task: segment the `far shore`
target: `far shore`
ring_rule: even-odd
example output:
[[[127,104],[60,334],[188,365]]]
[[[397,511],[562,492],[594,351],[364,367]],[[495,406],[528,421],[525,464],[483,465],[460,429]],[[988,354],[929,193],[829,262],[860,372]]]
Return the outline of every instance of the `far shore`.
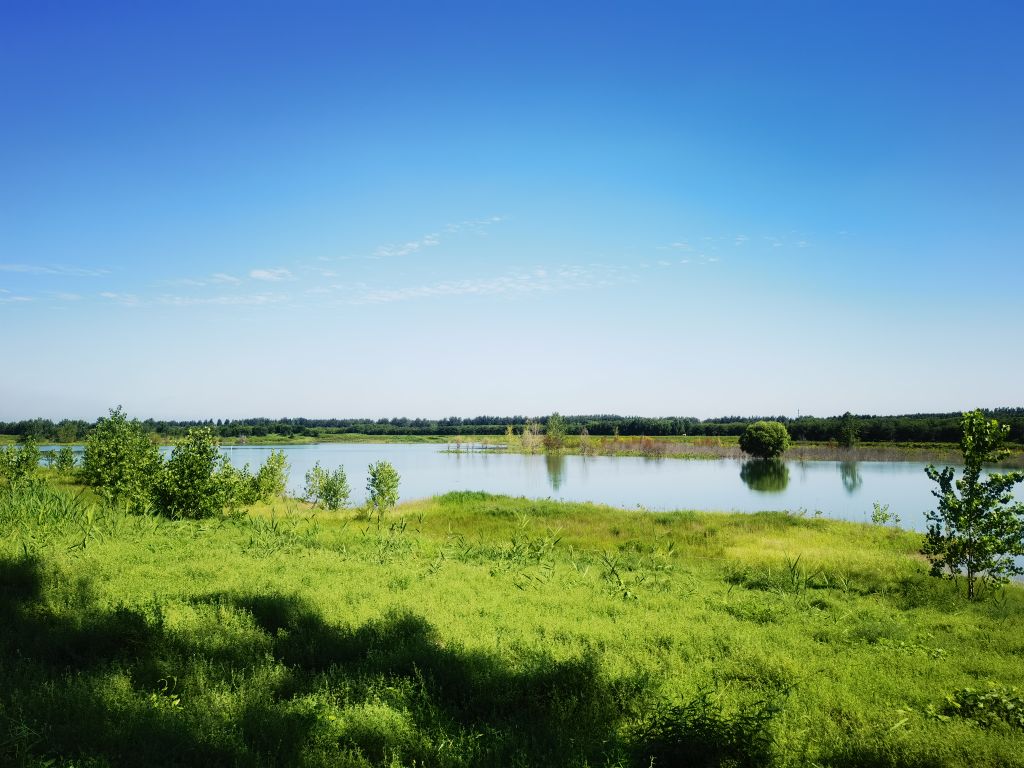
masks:
[[[676,436],[659,437],[617,436],[567,436],[557,452],[567,455],[604,456],[632,456],[650,458],[705,460],[750,458],[740,450],[736,437]],[[513,453],[545,453],[543,435],[537,437],[535,445],[525,445],[519,436],[510,441],[503,435],[383,435],[348,433],[329,433],[321,435],[275,435],[220,438],[221,445],[229,446],[276,447],[323,444],[436,444],[454,452],[489,450]],[[950,443],[863,442],[849,448],[826,442],[798,441],[779,458],[791,461],[839,461],[925,462],[958,465],[961,458],[959,445]],[[1002,468],[1024,468],[1024,445],[1010,445],[1011,455],[994,466]],[[15,435],[0,435],[0,446],[14,444],[20,439]],[[155,440],[162,445],[175,445],[176,438],[158,435]],[[82,441],[67,442],[45,441],[45,445],[82,445]]]

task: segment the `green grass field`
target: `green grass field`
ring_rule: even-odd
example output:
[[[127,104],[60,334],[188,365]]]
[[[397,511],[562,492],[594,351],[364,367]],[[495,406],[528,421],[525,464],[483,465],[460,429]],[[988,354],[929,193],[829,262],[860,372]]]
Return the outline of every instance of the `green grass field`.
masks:
[[[651,513],[463,492],[403,505],[379,526],[350,511],[317,514],[298,501],[284,501],[240,516],[196,523],[125,515],[99,507],[82,489],[47,486],[0,500],[0,764],[14,766],[226,765],[395,766],[622,766],[731,765],[1024,766],[1024,731],[1000,719],[986,726],[949,706],[946,698],[967,687],[1007,698],[1024,682],[1024,593],[1016,586],[969,604],[951,583],[927,577],[916,535],[891,529],[780,514]]]

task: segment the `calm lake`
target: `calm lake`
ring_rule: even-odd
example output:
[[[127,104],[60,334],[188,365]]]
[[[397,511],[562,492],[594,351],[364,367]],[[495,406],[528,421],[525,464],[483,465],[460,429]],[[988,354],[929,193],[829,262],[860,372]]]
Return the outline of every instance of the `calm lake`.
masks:
[[[865,462],[795,461],[770,464],[732,460],[695,460],[505,454],[499,451],[446,452],[444,444],[346,444],[327,443],[292,446],[226,446],[222,450],[236,467],[248,464],[254,469],[264,462],[272,450],[283,450],[290,465],[288,493],[301,496],[305,473],[317,462],[329,470],[344,465],[352,491],[352,504],[362,504],[368,464],[382,459],[391,462],[401,475],[400,496],[403,501],[459,490],[476,490],[519,496],[595,502],[626,508],[741,511],[786,510],[862,522],[869,520],[873,502],[888,504],[890,513],[899,514],[901,527],[925,530],[924,512],[936,505],[930,490],[936,486],[925,476],[924,464],[913,462]]]
[[[768,465],[734,460],[695,460],[505,454],[493,451],[447,453],[441,444],[329,444],[283,447],[290,465],[289,493],[301,495],[305,472],[317,461],[327,469],[343,465],[353,491],[353,504],[363,503],[367,465],[381,459],[391,462],[401,475],[400,495],[405,501],[455,490],[478,490],[509,495],[595,502],[626,508],[758,511],[763,510],[805,510],[809,516],[820,510],[825,516],[857,521],[869,520],[873,502],[890,505],[890,512],[900,515],[902,527],[924,530],[924,510],[934,507],[933,484],[924,474],[924,464],[876,462],[790,462]],[[234,465],[259,466],[270,454],[271,447],[230,446],[222,449]]]

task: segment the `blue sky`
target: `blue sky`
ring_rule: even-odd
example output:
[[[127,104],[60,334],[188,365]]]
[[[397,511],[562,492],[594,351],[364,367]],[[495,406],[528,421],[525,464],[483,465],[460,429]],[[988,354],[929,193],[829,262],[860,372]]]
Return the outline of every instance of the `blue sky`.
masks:
[[[595,413],[662,415],[897,413],[1022,404],[1024,286],[1024,59],[1018,39],[1024,16],[1017,3],[399,3],[39,3],[6,7],[0,35],[0,419],[96,417],[118,402],[138,417],[361,416]]]

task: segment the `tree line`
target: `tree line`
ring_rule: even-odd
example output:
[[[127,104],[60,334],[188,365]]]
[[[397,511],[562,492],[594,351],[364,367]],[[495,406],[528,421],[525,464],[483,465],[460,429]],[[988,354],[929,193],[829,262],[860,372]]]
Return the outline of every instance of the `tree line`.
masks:
[[[612,414],[560,416],[566,434],[580,434],[584,429],[593,436],[705,436],[714,437],[741,436],[750,424],[764,420],[784,424],[793,439],[803,441],[843,441],[845,430],[853,429],[861,442],[887,442],[956,443],[961,435],[961,412],[888,416],[846,414],[842,416],[758,417],[729,416],[702,420],[691,417],[631,417]],[[502,417],[485,415],[470,418],[452,417],[440,419],[405,418],[357,419],[263,418],[188,420],[146,420],[141,422],[146,431],[170,438],[185,436],[193,428],[206,427],[218,438],[255,438],[275,435],[313,438],[329,434],[404,435],[504,435],[510,425],[519,433],[528,422],[546,426],[551,416],[529,417],[519,415]],[[0,422],[0,433],[42,441],[83,442],[97,422],[37,418],[13,422]],[[982,412],[1009,427],[1008,441],[1024,444],[1024,408],[996,408]]]

